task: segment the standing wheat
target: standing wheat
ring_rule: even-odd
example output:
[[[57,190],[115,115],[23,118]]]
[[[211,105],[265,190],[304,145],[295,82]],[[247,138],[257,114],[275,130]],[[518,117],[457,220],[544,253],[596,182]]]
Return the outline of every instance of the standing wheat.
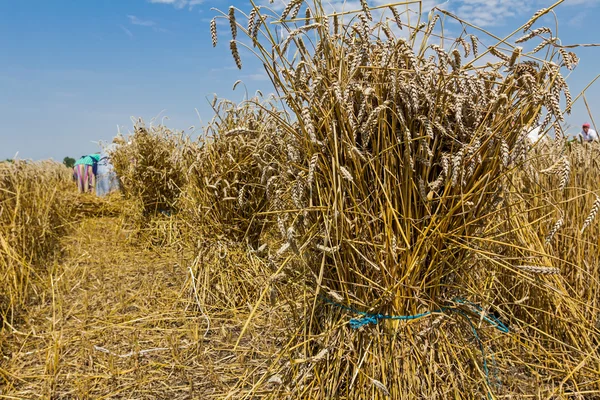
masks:
[[[478,38],[474,35],[469,35],[472,45],[473,53],[473,54],[476,58],[478,54]]]
[[[253,29],[250,33],[253,40],[253,46],[255,47],[257,43],[257,38],[260,27],[264,20],[262,15],[259,14],[253,24]]]
[[[555,267],[548,267],[533,265],[519,265],[514,267],[528,272],[551,275],[560,274],[560,269]]]
[[[282,12],[280,17],[282,20],[287,18],[287,17],[294,8],[300,5],[304,1],[302,0],[293,0],[289,2]]]
[[[509,62],[510,58],[500,51],[495,47],[490,47],[489,50],[490,53],[506,62]]]
[[[368,19],[369,21],[373,21],[373,17],[372,16],[368,5],[366,0],[360,0],[360,3],[363,11],[365,15]]]
[[[522,43],[529,40],[535,36],[535,31],[530,31],[530,32],[519,38],[515,40],[515,43]]]
[[[317,144],[319,143],[316,136],[314,124],[313,125],[312,118],[309,108],[305,106],[302,111],[302,117],[305,127],[307,133],[308,133],[309,137],[313,143]]]
[[[334,14],[333,17],[334,30],[334,34],[337,35],[339,32],[339,20],[337,14]]]
[[[461,63],[461,57],[460,52],[457,48],[453,48],[455,49],[452,49],[450,54],[452,55],[451,64],[453,70],[456,70],[460,69]]]
[[[230,46],[231,52],[236,64],[237,68],[240,69],[242,68],[242,64],[241,59],[238,52],[236,40],[231,40],[230,42]]]
[[[343,178],[352,183],[354,180],[352,175],[345,167],[341,166],[339,168],[341,174]]]
[[[567,185],[569,180],[570,170],[570,163],[567,157],[568,156],[563,156],[562,164],[561,166],[560,175],[559,190],[564,190]]]
[[[548,9],[544,8],[535,13],[529,21],[525,24],[523,28],[523,32],[527,31],[533,25],[537,19],[543,15],[548,12]]]
[[[522,51],[522,47],[515,47],[512,53],[508,64],[510,65],[508,66],[513,66],[520,55]]]
[[[394,6],[390,6],[389,8],[391,11],[394,17],[396,24],[401,31],[402,29],[402,24],[399,13],[398,12],[395,8]]]
[[[504,137],[501,138],[501,142],[500,149],[502,162],[504,167],[506,168],[509,166],[510,162],[509,146]]]
[[[587,216],[581,229],[581,233],[583,233],[591,224],[595,219],[599,209],[600,209],[600,197],[597,196],[595,201],[588,216]]]
[[[314,174],[316,167],[319,155],[319,153],[315,153],[311,158],[309,163],[309,167],[307,179],[307,184],[312,190],[312,183],[314,178]]]
[[[296,19],[298,15],[301,8],[301,2],[299,2],[295,7],[291,13],[290,15],[290,19]]]
[[[464,57],[468,57],[470,53],[471,46],[469,44],[463,37],[460,37],[456,39],[456,41],[457,43],[462,45],[464,50]]]
[[[237,197],[238,205],[241,207],[243,207],[244,203],[244,198],[246,186],[245,184],[240,190],[238,194],[238,199]]]
[[[229,8],[229,13],[228,13],[232,38],[233,39],[235,40],[237,36],[237,26],[235,16],[235,9],[232,5]]]
[[[459,176],[461,174],[463,157],[464,152],[464,148],[461,148],[452,158],[452,179],[451,179],[453,187],[457,185]]]
[[[218,36],[217,35],[217,31],[216,22],[215,18],[213,18],[210,23],[210,30],[212,42],[213,47],[216,47],[217,43]]]
[[[247,30],[251,35],[254,29],[255,20],[257,15],[257,9],[253,7],[248,16],[248,21]]]
[[[555,235],[558,231],[563,225],[564,221],[561,217],[554,225],[548,234],[545,239],[545,243],[548,244],[550,243]]]

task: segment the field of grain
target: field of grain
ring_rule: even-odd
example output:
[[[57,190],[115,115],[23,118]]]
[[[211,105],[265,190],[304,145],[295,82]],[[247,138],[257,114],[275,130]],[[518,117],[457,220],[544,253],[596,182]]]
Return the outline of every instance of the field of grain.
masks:
[[[0,395],[9,398],[208,398],[227,399],[592,398],[600,398],[600,293],[598,264],[600,191],[599,145],[566,139],[561,125],[574,100],[563,75],[579,62],[575,54],[559,46],[550,28],[537,26],[538,19],[553,10],[541,10],[515,35],[489,44],[492,35],[442,10],[415,19],[399,11],[399,4],[372,8],[363,0],[359,11],[326,13],[324,3],[293,0],[279,15],[258,5],[247,15],[234,8],[217,15],[210,26],[215,46],[226,38],[236,65],[242,67],[238,46],[248,46],[263,63],[277,95],[259,94],[241,103],[214,99],[215,116],[197,142],[164,126],[139,124],[112,156],[124,192],[103,200],[73,194],[66,169],[23,163],[2,165],[0,195],[2,299]],[[465,28],[458,38],[443,37],[438,25],[451,19]],[[539,124],[546,137],[534,145],[527,140],[527,132]],[[228,20],[229,32],[217,32],[217,18]],[[272,20],[288,34],[281,41],[275,36]]]

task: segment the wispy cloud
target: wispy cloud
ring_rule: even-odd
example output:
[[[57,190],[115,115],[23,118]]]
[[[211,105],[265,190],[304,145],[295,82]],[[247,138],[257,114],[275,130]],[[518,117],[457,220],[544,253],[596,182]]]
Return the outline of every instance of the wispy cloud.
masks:
[[[575,5],[582,6],[591,6],[589,7],[600,5],[600,0],[568,0],[570,1],[565,1],[564,5],[569,6],[577,6]]]
[[[250,81],[268,81],[269,79],[268,75],[264,72],[259,72],[257,73],[256,73],[245,75],[242,76],[242,79],[246,79]]]
[[[524,1],[520,0],[458,0],[449,3],[449,10],[455,12],[461,18],[463,18],[474,24],[482,27],[497,26],[505,24],[511,18],[525,15],[529,16],[539,9],[548,5],[551,1],[537,0]],[[569,0],[564,2],[564,6],[594,7],[600,5],[600,0]]]
[[[194,6],[202,4],[205,0],[147,0],[151,3],[156,4],[164,4],[171,5],[178,9],[183,9],[181,8],[187,7],[191,10]]]
[[[170,32],[166,29],[159,27],[155,21],[142,19],[134,15],[127,15],[127,19],[128,18],[131,25],[141,26],[143,27],[152,28],[156,32],[167,33]],[[123,27],[122,28],[131,38],[133,35],[130,31]]]
[[[128,29],[122,25],[119,25],[121,29],[129,38],[133,38],[134,36],[132,32]]]
[[[208,71],[212,73],[216,72],[229,71],[237,71],[238,69],[237,67],[233,66],[220,66],[217,68],[212,68]]]
[[[511,18],[528,13],[533,13],[539,6],[549,3],[544,0],[532,0],[526,1],[518,0],[424,0],[421,3],[421,9],[425,14],[434,7],[439,7],[455,13],[460,17],[476,25],[484,27],[503,25]],[[360,2],[356,0],[332,0],[324,4],[325,13],[355,10],[361,9]],[[274,4],[269,4],[271,0],[258,0],[258,4],[268,6],[277,11],[281,11],[288,1],[276,0]],[[569,0],[565,2],[570,4],[577,3],[581,5],[593,5],[600,4],[600,0]],[[418,12],[419,4],[397,5],[398,12],[404,12],[407,8],[414,12]],[[389,0],[369,0],[370,6],[381,6],[389,3]],[[374,17],[379,17],[384,9],[371,11]]]
[[[582,23],[586,20],[587,14],[587,13],[582,11],[578,13],[572,17],[567,21],[567,24],[572,27],[580,27]]]
[[[521,14],[529,12],[532,8],[530,4],[535,2],[524,2],[521,0],[463,0],[455,11],[458,16],[467,20],[475,25],[483,27],[502,25],[510,18],[517,16],[517,12]]]
[[[325,13],[330,14],[336,12],[346,12],[354,10],[359,10],[362,8],[359,0],[330,0],[322,4]],[[282,11],[288,3],[288,0],[275,0],[272,4],[270,0],[258,0],[257,4],[260,6],[264,6],[278,12]],[[449,2],[445,0],[422,0],[421,7],[424,12],[428,11],[435,6]],[[373,7],[386,5],[391,3],[390,0],[368,0],[368,4]],[[415,11],[419,9],[419,5],[416,2],[408,7]],[[372,10],[373,17],[380,15],[382,11]],[[406,10],[406,6],[399,5],[395,7],[400,11]]]
[[[136,16],[132,15],[127,15],[128,19],[129,19],[131,24],[136,25],[148,27],[151,27],[156,26],[156,22],[155,22],[151,20],[145,20],[141,19]]]

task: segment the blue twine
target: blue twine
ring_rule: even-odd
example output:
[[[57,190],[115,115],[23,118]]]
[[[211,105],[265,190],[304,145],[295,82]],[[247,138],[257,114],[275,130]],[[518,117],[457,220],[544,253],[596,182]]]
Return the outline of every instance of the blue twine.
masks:
[[[411,315],[402,315],[396,316],[381,314],[372,314],[355,309],[336,302],[321,296],[324,301],[332,305],[345,310],[362,316],[363,317],[350,319],[349,324],[352,329],[359,329],[360,327],[372,324],[376,325],[381,320],[415,320],[429,315],[435,313],[440,313],[445,311],[445,307],[434,311],[427,311],[419,314]]]
[[[461,310],[457,309],[451,310],[458,313],[464,317],[468,322],[470,326],[474,336],[479,346],[479,348],[482,354],[483,364],[482,362],[483,369],[488,387],[491,391],[492,385],[490,379],[490,375],[485,351],[482,340],[478,334],[477,330],[475,326],[471,320],[468,315]],[[498,386],[502,385],[498,377],[494,375],[494,380],[498,382]],[[492,399],[493,397],[490,391],[488,391],[488,399]]]
[[[432,311],[428,311],[413,315],[396,315],[374,314],[358,310],[331,300],[325,297],[319,296],[326,302],[334,306],[361,316],[360,318],[354,318],[350,319],[349,324],[352,329],[357,329],[371,324],[375,325],[382,320],[414,320],[437,313],[442,313],[446,311],[455,312],[464,317],[468,322],[475,338],[478,343],[483,359],[483,368],[488,386],[491,390],[492,385],[489,376],[489,371],[484,346],[475,326],[468,314],[457,307],[445,307]],[[486,315],[480,306],[467,300],[459,298],[454,298],[453,302],[470,306],[475,309],[474,313],[500,331],[504,333],[510,333],[509,328],[500,320],[492,315]],[[497,386],[501,385],[500,380],[496,377]],[[488,391],[488,398],[492,398],[491,393]]]
[[[332,305],[345,310],[362,316],[363,317],[350,319],[349,324],[352,329],[357,329],[371,324],[375,325],[381,320],[414,320],[434,314],[457,310],[457,307],[445,307],[432,311],[428,311],[413,315],[396,315],[374,314],[358,310],[354,308],[333,301],[325,297],[320,297],[326,302]],[[484,320],[497,329],[504,333],[509,333],[510,331],[508,327],[500,320],[494,316],[484,314],[483,309],[478,305],[472,302],[459,298],[454,298],[453,301],[457,303],[473,306],[476,310],[474,313],[479,315]]]
[[[478,314],[484,320],[497,329],[504,333],[509,333],[510,329],[503,322],[493,315],[485,314],[482,308],[478,305],[472,302],[460,298],[456,298],[452,301],[462,304],[466,304],[473,307],[477,310],[476,314]]]

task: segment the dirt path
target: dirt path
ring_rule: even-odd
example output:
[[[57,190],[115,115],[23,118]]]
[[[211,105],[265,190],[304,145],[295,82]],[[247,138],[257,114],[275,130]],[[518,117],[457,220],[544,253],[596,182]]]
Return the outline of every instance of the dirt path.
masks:
[[[203,317],[191,304],[188,291],[183,289],[190,273],[178,261],[177,255],[165,250],[160,252],[140,248],[127,243],[116,218],[84,218],[70,236],[64,239],[65,259],[54,266],[49,283],[50,293],[44,294],[38,305],[30,309],[23,321],[5,340],[0,372],[0,398],[205,398],[217,392],[222,383],[216,371],[207,370],[212,363],[202,361],[221,356],[218,351],[209,350],[203,338],[206,327]]]

